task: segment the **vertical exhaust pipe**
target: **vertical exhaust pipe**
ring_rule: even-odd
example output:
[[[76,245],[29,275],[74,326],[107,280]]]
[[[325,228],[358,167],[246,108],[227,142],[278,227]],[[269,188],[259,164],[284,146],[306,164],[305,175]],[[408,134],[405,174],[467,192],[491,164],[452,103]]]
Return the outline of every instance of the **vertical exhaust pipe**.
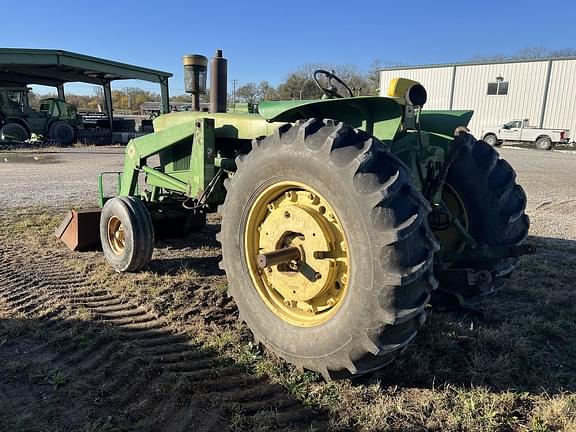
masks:
[[[225,113],[227,110],[227,59],[222,56],[222,50],[218,49],[210,62],[210,112],[215,113]]]

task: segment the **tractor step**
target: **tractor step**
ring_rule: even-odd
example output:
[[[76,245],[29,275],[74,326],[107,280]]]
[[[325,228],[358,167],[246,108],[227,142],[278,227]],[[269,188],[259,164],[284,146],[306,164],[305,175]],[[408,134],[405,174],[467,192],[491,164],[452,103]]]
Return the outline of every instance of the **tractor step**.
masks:
[[[65,243],[71,251],[81,251],[97,247],[100,243],[100,237],[99,228],[101,208],[87,208],[89,209],[72,210],[67,213],[59,227],[55,231],[55,235]]]

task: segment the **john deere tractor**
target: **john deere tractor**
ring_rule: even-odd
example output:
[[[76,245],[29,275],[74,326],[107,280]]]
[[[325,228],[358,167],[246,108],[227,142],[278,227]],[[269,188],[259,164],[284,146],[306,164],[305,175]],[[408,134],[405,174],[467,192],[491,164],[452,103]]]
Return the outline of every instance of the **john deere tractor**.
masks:
[[[45,98],[40,101],[40,107],[39,112],[29,106],[27,94],[29,89],[25,87],[16,87],[8,88],[0,88],[0,136],[3,140],[24,141],[30,138],[32,133],[44,136],[51,139],[56,139],[67,145],[74,141],[76,128],[82,124],[82,120],[74,106],[56,98]]]
[[[100,237],[105,258],[118,272],[137,272],[145,267],[151,258],[155,239],[165,227],[182,232],[203,227],[208,211],[221,213],[221,232],[216,236],[222,246],[221,266],[228,278],[228,291],[237,303],[240,319],[246,322],[258,342],[297,367],[318,371],[328,379],[366,373],[386,365],[412,341],[425,319],[431,295],[435,290],[469,305],[499,287],[514,269],[519,255],[531,251],[524,243],[530,223],[525,213],[526,197],[522,188],[516,184],[514,170],[492,147],[466,133],[472,111],[423,111],[427,96],[423,85],[406,79],[394,79],[386,97],[354,97],[349,87],[330,71],[316,70],[315,79],[325,96],[320,100],[296,100],[259,103],[259,114],[226,113],[226,61],[219,50],[211,62],[211,110],[165,114],[154,120],[155,133],[129,142],[117,197],[106,197],[100,187]],[[184,57],[186,86],[199,110],[198,96],[205,90],[208,60],[201,55]],[[153,167],[148,160],[157,154],[161,165]]]

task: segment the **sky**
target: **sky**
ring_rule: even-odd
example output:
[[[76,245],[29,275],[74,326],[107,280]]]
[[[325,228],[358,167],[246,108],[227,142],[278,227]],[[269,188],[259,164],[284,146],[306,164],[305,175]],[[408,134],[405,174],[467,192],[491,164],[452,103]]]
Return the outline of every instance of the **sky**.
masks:
[[[466,61],[475,56],[513,53],[525,47],[543,47],[551,50],[576,47],[576,38],[571,23],[576,15],[576,2],[551,0],[542,2],[439,0],[387,1],[383,0],[357,1],[212,1],[174,0],[137,2],[101,0],[90,2],[79,0],[27,0],[25,9],[20,2],[3,2],[0,32],[0,46],[10,48],[37,48],[60,49],[166,71],[175,74],[170,81],[170,94],[175,95],[184,93],[181,59],[184,54],[197,53],[212,57],[216,49],[221,49],[228,60],[229,80],[236,79],[239,85],[266,80],[275,85],[281,82],[290,72],[307,63],[353,64],[366,71],[375,60],[412,65]],[[158,85],[140,82],[116,82],[112,88],[135,86],[158,92]],[[92,94],[94,88],[85,84],[67,84],[67,93]]]

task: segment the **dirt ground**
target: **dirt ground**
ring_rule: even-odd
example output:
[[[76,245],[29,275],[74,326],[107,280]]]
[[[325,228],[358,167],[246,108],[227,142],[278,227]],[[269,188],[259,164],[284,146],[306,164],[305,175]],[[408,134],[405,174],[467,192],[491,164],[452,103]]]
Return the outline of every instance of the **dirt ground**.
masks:
[[[527,212],[532,222],[529,241],[537,247],[537,254],[525,257],[504,290],[484,301],[479,312],[433,310],[428,323],[409,350],[388,368],[360,379],[327,383],[314,373],[296,371],[252,343],[248,329],[238,321],[234,303],[226,297],[226,278],[218,268],[220,251],[214,235],[219,229],[219,218],[212,215],[206,228],[181,239],[158,242],[149,269],[137,275],[119,275],[109,269],[99,252],[71,253],[51,235],[65,209],[72,205],[93,206],[96,202],[96,177],[98,172],[122,170],[123,148],[103,147],[35,152],[0,152],[0,432],[37,431],[266,431],[271,430],[454,431],[576,431],[576,217],[576,153],[503,148],[499,152],[515,169],[528,197]]]

